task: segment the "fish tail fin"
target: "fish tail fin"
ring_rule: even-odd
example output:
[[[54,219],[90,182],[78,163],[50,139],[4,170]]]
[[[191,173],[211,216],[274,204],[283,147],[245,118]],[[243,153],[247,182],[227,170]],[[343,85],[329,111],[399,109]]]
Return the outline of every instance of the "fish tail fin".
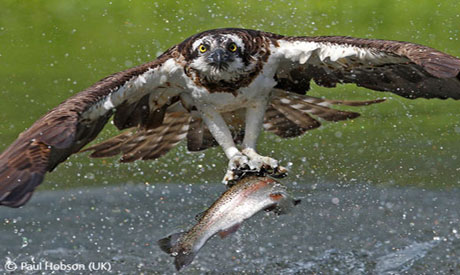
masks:
[[[188,265],[192,262],[195,257],[197,253],[190,250],[182,249],[180,249],[175,257],[174,263],[177,271],[179,271],[184,267]]]
[[[177,250],[180,243],[179,242],[180,238],[186,233],[184,232],[178,232],[180,233],[175,233],[168,236],[157,241],[158,244],[161,249],[162,250],[167,253],[170,254]]]
[[[162,239],[158,240],[158,244],[161,249],[175,258],[174,262],[175,266],[178,271],[192,262],[196,255],[196,252],[189,248],[182,246],[180,241],[181,237],[186,233],[184,232],[178,232],[180,233],[175,233],[168,236]]]

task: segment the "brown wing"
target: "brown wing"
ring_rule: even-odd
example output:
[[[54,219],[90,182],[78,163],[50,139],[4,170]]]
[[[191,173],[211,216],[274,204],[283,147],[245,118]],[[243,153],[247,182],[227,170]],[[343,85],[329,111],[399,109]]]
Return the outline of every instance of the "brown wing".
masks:
[[[266,112],[264,120],[264,126],[265,130],[273,133],[283,138],[295,137],[304,134],[306,131],[320,127],[321,123],[316,118],[322,119],[322,120],[335,122],[355,118],[361,114],[355,112],[343,111],[331,108],[334,105],[361,106],[365,106],[377,103],[383,102],[383,99],[364,101],[352,101],[330,100],[304,95],[297,94],[277,89],[272,92],[272,97]]]
[[[163,120],[160,126],[151,129],[143,128],[135,128],[121,134],[96,145],[89,147],[81,152],[93,151],[90,156],[95,158],[110,157],[122,154],[120,162],[131,162],[139,159],[146,160],[159,158],[165,154],[182,140],[186,137],[188,131],[190,126],[191,116],[186,112],[166,112]]]
[[[272,56],[279,59],[276,71],[277,88],[301,94],[305,93],[309,88],[309,84],[312,79],[319,85],[326,87],[334,87],[338,84],[349,83],[379,91],[388,91],[407,98],[449,98],[460,99],[460,59],[425,46],[404,42],[381,40],[362,39],[346,37],[280,37],[274,36]]]
[[[72,154],[77,152],[85,145],[94,139],[115,112],[115,125],[121,129],[129,127],[135,124],[146,128],[161,124],[166,107],[175,102],[178,91],[163,86],[164,80],[174,81],[174,77],[178,77],[178,72],[171,71],[172,67],[164,68],[163,64],[172,58],[169,50],[155,61],[111,75],[65,101],[38,120],[27,130],[20,135],[0,156],[0,205],[19,207],[28,201],[34,190],[42,181],[46,172],[51,171],[61,162],[65,160]]]

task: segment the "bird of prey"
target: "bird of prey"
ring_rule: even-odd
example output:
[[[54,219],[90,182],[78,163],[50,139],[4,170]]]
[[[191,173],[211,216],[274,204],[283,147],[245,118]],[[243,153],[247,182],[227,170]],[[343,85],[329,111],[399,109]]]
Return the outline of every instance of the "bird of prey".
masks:
[[[332,88],[339,84],[348,83],[378,91],[388,91],[407,98],[447,98],[460,99],[460,59],[428,47],[406,42],[334,36],[309,37],[305,36],[286,36],[255,30],[227,28],[201,32],[170,48],[155,60],[111,75],[69,98],[43,116],[17,138],[0,156],[0,205],[19,207],[29,200],[34,190],[44,180],[44,175],[94,139],[111,117],[115,126],[126,131],[115,137],[86,149],[93,151],[91,157],[104,157],[122,154],[121,162],[159,158],[185,138],[189,151],[198,151],[217,145],[221,146],[229,160],[225,181],[234,179],[237,171],[242,169],[265,170],[280,174],[286,172],[274,158],[258,155],[255,144],[262,128],[281,137],[294,137],[319,126],[318,118],[328,121],[337,121],[357,117],[358,113],[335,110],[330,107],[336,103],[355,106],[372,104],[380,101],[342,101],[317,98],[306,95],[312,80],[320,86]]]

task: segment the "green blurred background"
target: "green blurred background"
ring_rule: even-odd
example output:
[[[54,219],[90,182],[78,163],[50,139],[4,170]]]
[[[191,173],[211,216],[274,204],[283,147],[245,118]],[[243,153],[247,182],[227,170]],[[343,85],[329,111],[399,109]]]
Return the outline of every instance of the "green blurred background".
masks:
[[[378,1],[324,1],[222,1],[213,3],[209,1],[77,1],[70,0],[26,1],[0,1],[0,150],[4,149],[25,129],[48,110],[70,96],[109,74],[149,61],[172,45],[199,31],[223,27],[238,27],[258,29],[288,35],[340,35],[409,41],[427,45],[459,57],[460,4],[458,0],[440,1],[425,0],[409,1],[382,0]],[[460,102],[449,100],[408,100],[386,93],[379,93],[348,85],[331,90],[314,85],[311,94],[337,99],[368,99],[387,97],[387,102],[378,105],[357,109],[363,116],[352,121],[327,124],[299,138],[282,140],[268,134],[261,137],[259,151],[281,160],[282,164],[292,163],[292,170],[287,181],[314,184],[330,181],[401,185],[414,185],[426,188],[449,188],[460,185]],[[227,160],[219,147],[202,153],[188,154],[182,144],[160,160],[119,165],[116,159],[88,159],[86,154],[73,156],[47,177],[41,189],[65,188],[75,186],[94,186],[103,184],[173,182],[203,183],[220,181],[224,174]],[[97,142],[118,132],[110,124],[100,136]]]

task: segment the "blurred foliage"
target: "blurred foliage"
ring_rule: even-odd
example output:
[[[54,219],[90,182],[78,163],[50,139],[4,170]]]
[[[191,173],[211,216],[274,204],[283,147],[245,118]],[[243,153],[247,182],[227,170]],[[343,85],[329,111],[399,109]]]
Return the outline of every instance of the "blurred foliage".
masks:
[[[385,0],[376,1],[328,0],[302,1],[137,1],[102,1],[46,0],[12,1],[0,0],[0,150],[6,148],[20,132],[31,125],[38,117],[70,96],[109,74],[153,59],[163,51],[194,33],[208,29],[224,27],[238,27],[259,29],[287,35],[340,35],[409,41],[426,45],[459,56],[460,5],[458,1],[452,0],[438,2],[429,0],[407,1]],[[351,121],[328,124],[299,138],[284,140],[265,134],[260,141],[259,150],[281,160],[284,165],[292,161],[292,171],[286,181],[320,183],[326,180],[340,181],[344,183],[369,182],[380,184],[417,185],[427,187],[446,187],[458,186],[460,182],[460,103],[450,100],[406,100],[390,94],[378,93],[348,85],[333,90],[314,86],[310,93],[338,99],[365,99],[387,97],[387,102],[358,110],[363,116]],[[160,160],[119,165],[115,159],[88,160],[86,155],[73,156],[48,176],[43,188],[59,188],[78,185],[90,185],[132,182],[183,182],[198,183],[221,181],[227,162],[219,147],[202,153],[188,154],[182,144]],[[110,124],[97,140],[101,141],[117,132]]]

